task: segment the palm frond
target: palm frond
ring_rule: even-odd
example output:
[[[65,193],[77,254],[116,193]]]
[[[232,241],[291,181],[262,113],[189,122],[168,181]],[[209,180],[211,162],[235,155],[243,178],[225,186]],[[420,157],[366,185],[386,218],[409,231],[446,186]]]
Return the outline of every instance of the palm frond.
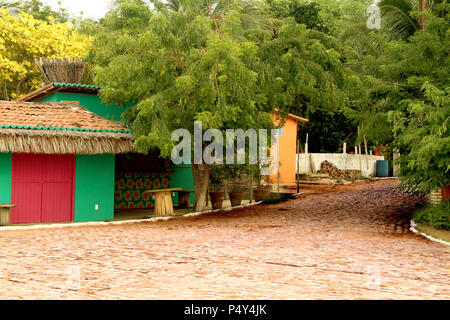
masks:
[[[179,10],[180,6],[180,1],[178,0],[166,0],[165,3],[166,8],[171,11],[177,12]]]
[[[273,24],[277,21],[273,19],[269,19],[269,16],[266,12],[262,2],[258,1],[246,0],[240,0],[239,4],[241,7],[241,21],[244,29],[256,28],[261,29],[268,29],[273,28]]]
[[[381,13],[381,20],[382,28],[391,39],[406,39],[419,29],[418,22],[411,18],[410,13],[415,10],[417,1],[413,2],[406,0],[383,0],[378,3]]]
[[[204,2],[202,8],[206,15],[209,15],[219,20],[231,10],[239,10],[241,22],[244,29],[258,28],[266,29],[273,28],[275,20],[270,18],[265,9],[263,1],[253,0],[236,0],[232,1],[228,0],[199,0]]]
[[[356,20],[351,23],[341,32],[339,36],[339,40],[344,44],[349,44],[359,52],[365,55],[368,54],[374,56],[378,56],[382,53],[380,47],[381,47],[380,38],[376,37],[376,33],[371,30],[367,29],[366,21],[362,20]]]

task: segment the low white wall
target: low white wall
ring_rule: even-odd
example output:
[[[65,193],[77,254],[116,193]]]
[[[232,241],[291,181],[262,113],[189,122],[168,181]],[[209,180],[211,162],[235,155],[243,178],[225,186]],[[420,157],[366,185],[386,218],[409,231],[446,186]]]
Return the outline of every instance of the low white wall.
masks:
[[[367,177],[376,175],[376,160],[384,160],[384,156],[364,155],[347,154],[333,153],[310,153],[306,154],[297,154],[297,165],[299,165],[299,174],[309,174],[314,173],[320,170],[320,164],[324,161],[332,162],[339,170],[360,170],[363,176]]]

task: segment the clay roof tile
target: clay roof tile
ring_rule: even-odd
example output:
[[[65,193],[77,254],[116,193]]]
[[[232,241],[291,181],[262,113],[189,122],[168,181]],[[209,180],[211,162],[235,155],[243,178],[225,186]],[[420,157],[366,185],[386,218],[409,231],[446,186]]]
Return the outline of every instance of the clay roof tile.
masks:
[[[108,120],[97,115],[77,104],[64,102],[50,102],[46,103],[34,102],[18,102],[0,101],[0,128],[42,129],[78,131],[107,132],[123,132],[130,133],[131,131],[125,128],[120,122]]]

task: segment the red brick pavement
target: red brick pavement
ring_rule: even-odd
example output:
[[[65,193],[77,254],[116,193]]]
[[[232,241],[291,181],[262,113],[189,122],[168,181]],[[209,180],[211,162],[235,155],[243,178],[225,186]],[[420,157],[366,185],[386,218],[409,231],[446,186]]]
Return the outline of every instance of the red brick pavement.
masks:
[[[431,242],[409,232],[407,224],[410,211],[420,200],[401,193],[393,180],[379,182],[337,188],[334,192],[317,194],[275,205],[263,205],[221,214],[214,214],[193,218],[181,218],[163,222],[112,226],[10,231],[0,231],[0,298],[5,299],[192,299],[392,299],[450,299],[450,248],[443,245]]]

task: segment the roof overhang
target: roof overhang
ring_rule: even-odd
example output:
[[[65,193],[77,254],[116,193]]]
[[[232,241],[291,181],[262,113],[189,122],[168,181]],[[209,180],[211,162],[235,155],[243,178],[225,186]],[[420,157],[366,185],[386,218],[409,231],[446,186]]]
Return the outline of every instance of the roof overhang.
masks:
[[[287,115],[287,119],[290,119],[299,122],[309,122],[309,120],[305,118],[299,116],[291,113],[288,113]],[[278,120],[282,120],[282,118],[283,117],[279,116],[279,109],[274,109],[274,113],[273,114]]]
[[[63,154],[115,154],[135,152],[132,131],[124,127],[121,123],[105,119],[85,109],[78,104],[68,103],[16,102],[0,101],[0,153],[7,153],[11,152],[20,153]]]
[[[22,97],[15,100],[18,102],[31,102],[36,101],[48,95],[59,92],[70,93],[74,93],[89,94],[98,95],[98,91],[102,88],[101,87],[93,85],[74,84],[68,83],[62,83],[54,82],[45,85],[38,89]]]
[[[301,122],[309,122],[309,120],[305,118],[303,118],[294,114],[290,113],[288,115],[289,119],[296,120],[294,121]]]

